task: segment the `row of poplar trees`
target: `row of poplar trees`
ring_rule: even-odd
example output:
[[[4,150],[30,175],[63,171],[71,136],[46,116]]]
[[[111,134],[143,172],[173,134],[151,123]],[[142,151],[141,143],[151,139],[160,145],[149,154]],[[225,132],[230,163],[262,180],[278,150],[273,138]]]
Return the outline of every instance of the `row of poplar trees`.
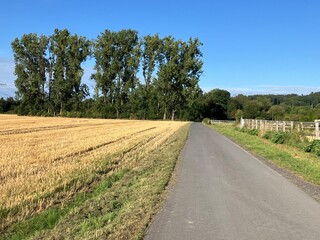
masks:
[[[118,31],[112,31],[106,30],[98,36],[96,40],[88,40],[85,36],[72,35],[67,29],[61,30],[56,29],[52,36],[46,36],[34,34],[26,34],[12,42],[15,64],[16,85],[17,89],[16,96],[20,103],[18,110],[20,114],[41,115],[60,115],[77,114],[77,116],[112,118],[167,119],[191,119],[195,117],[195,105],[201,93],[198,83],[202,70],[202,54],[200,50],[201,44],[197,38],[190,38],[187,42],[168,36],[161,38],[157,35],[149,35],[139,38],[137,31],[129,29]],[[94,97],[90,98],[89,87],[81,82],[84,72],[82,64],[92,56],[95,60],[94,73],[90,78],[95,81]]]

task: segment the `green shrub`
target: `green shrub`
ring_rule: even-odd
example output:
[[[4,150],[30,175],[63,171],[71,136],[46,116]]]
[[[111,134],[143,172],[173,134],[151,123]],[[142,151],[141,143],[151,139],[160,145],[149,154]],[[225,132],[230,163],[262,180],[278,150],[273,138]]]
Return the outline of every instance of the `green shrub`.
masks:
[[[241,132],[246,133],[247,133],[254,136],[258,136],[260,132],[260,130],[258,129],[249,129],[246,127],[242,127],[244,128],[237,128],[235,129]]]
[[[263,138],[270,140],[272,137],[274,133],[275,132],[269,131],[268,131],[264,133]]]
[[[273,142],[274,143],[279,144],[283,144],[289,142],[291,135],[290,133],[286,132],[278,132],[268,131],[264,133],[263,138],[267,139]]]
[[[310,152],[314,153],[318,156],[320,156],[320,140],[315,140],[313,141],[307,145],[304,149],[305,152]]]
[[[281,144],[285,143],[285,142],[288,138],[288,133],[286,132],[274,132],[271,138],[271,140],[272,142],[277,144]]]
[[[250,129],[248,132],[249,134],[254,136],[258,136],[260,131],[259,129]]]
[[[208,118],[204,118],[202,122],[206,124],[209,124],[210,123],[210,119]]]
[[[248,132],[248,129],[245,127],[241,128],[237,128],[237,130],[241,132],[246,133]]]
[[[299,132],[294,131],[292,132],[288,132],[288,136],[286,140],[286,144],[290,145],[291,146],[297,147],[301,149],[303,149],[305,146],[306,142],[308,142],[307,138]]]

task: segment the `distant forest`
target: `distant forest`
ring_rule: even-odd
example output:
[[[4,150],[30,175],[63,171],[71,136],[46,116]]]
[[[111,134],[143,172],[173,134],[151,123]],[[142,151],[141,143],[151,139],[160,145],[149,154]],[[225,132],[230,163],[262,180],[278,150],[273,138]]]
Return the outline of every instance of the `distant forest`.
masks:
[[[67,29],[61,30],[56,29],[51,36],[38,35],[31,33],[15,39],[12,43],[12,47],[14,54],[16,79],[15,83],[17,90],[15,98],[0,98],[0,113],[16,113],[20,115],[108,118],[182,120],[200,121],[204,118],[219,119],[234,119],[239,120],[241,116],[245,118],[258,119],[304,121],[312,121],[320,118],[320,92],[303,95],[258,95],[248,96],[240,95],[232,97],[227,90],[215,89],[205,93],[200,89],[199,84],[203,64],[201,49],[202,43],[196,38],[191,38],[187,41],[177,40],[171,36],[160,38],[158,34],[139,37],[137,31],[129,29],[122,30],[117,32],[106,30],[94,40],[88,40],[85,36],[72,35]],[[81,64],[91,57],[95,60],[94,73],[91,78],[95,83],[94,96],[89,96],[89,87],[82,83],[83,69]]]

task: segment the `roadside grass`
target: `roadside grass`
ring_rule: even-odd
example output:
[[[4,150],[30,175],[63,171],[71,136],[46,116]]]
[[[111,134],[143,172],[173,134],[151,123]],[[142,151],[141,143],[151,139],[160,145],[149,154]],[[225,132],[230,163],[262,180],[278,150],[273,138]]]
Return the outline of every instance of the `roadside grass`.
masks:
[[[63,204],[57,204],[25,220],[18,222],[7,229],[3,239],[142,239],[153,215],[157,212],[165,196],[164,192],[173,172],[176,162],[184,145],[187,138],[188,131],[190,124],[186,124],[179,129],[173,134],[161,145],[149,152],[141,151],[129,161],[135,161],[139,163],[123,169],[119,168],[108,175],[89,185],[90,191],[79,192],[68,201],[64,201]]]
[[[300,148],[292,146],[275,144],[267,140],[235,129],[235,127],[223,125],[206,125],[209,127],[221,133],[253,153],[258,155],[266,159],[271,161],[280,167],[284,168],[299,176],[306,181],[320,186],[320,159],[316,155],[304,152]]]
[[[94,187],[91,192],[81,192],[76,195],[71,201],[67,201],[62,205],[56,205],[41,212],[40,213],[28,218],[13,225],[8,229],[4,237],[6,239],[18,240],[21,239],[27,239],[35,233],[46,229],[50,229],[54,228],[57,223],[65,216],[76,207],[81,206],[84,202],[89,200],[100,194],[108,189],[112,187],[113,184],[121,179],[128,170],[124,169],[107,177],[107,178],[102,181],[98,183]]]

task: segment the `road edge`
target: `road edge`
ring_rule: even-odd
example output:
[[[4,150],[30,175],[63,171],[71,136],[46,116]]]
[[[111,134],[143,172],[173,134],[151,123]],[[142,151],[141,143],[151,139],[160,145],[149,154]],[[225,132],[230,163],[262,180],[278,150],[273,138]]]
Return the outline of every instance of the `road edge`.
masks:
[[[253,156],[258,160],[285,178],[292,183],[297,186],[311,197],[320,203],[320,186],[306,181],[301,178],[300,176],[295,174],[287,169],[284,168],[279,166],[270,160],[263,157],[253,152],[240,143],[233,139],[232,139],[218,131],[214,129],[209,127],[208,125],[204,124],[207,128],[219,134],[228,139],[235,144]]]

